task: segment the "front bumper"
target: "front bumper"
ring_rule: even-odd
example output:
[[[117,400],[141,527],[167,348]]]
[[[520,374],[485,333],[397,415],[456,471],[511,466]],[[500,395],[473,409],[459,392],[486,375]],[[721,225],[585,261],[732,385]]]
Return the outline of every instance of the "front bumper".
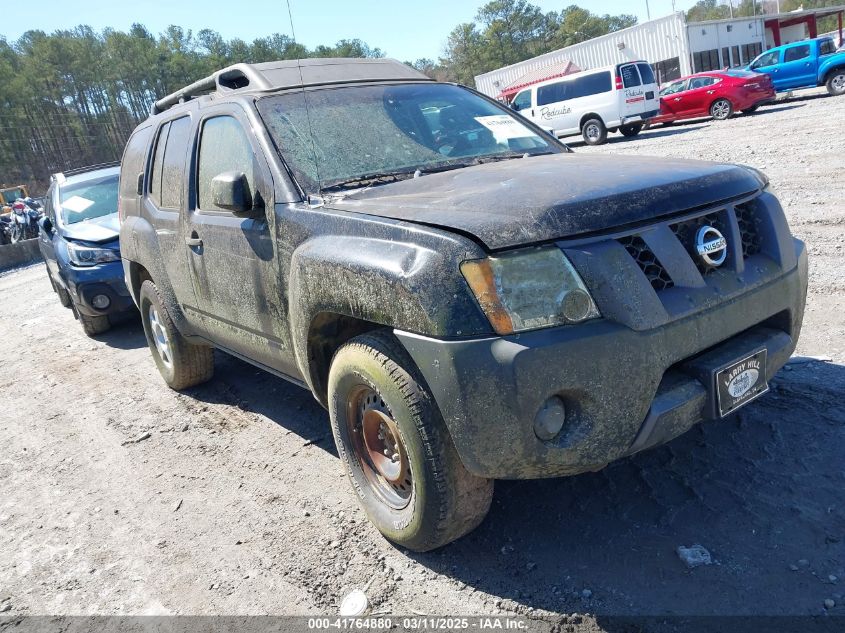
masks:
[[[438,340],[399,331],[395,333],[420,369],[440,409],[465,468],[480,477],[517,479],[559,476],[595,470],[616,459],[674,438],[699,422],[714,417],[708,391],[698,374],[708,358],[741,357],[748,351],[765,347],[768,354],[766,376],[769,380],[793,353],[801,327],[807,288],[807,258],[803,243],[795,241],[797,266],[772,281],[708,309],[640,332],[606,319],[568,327],[551,328],[519,335],[469,340]],[[538,439],[532,430],[536,413],[550,396],[562,397],[568,410],[562,433],[547,443]]]
[[[88,267],[79,267],[67,265],[61,270],[61,277],[67,288],[78,311],[90,316],[114,315],[131,312],[136,309],[126,285],[123,275],[123,269],[121,261],[100,264]],[[103,309],[96,308],[93,304],[94,296],[105,295],[110,299],[107,307]]]

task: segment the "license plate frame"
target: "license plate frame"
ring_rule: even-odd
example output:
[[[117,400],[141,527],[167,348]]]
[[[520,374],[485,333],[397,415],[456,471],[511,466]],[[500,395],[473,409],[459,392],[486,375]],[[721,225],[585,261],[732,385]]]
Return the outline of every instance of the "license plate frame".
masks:
[[[769,391],[769,385],[766,377],[767,357],[767,348],[761,348],[756,351],[730,363],[714,371],[714,387],[716,398],[717,410],[720,418],[724,418]]]

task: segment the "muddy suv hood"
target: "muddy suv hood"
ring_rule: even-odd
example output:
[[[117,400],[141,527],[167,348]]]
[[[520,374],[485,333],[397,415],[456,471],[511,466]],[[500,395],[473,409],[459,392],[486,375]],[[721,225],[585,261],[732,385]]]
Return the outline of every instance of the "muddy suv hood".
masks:
[[[613,228],[711,204],[752,192],[760,187],[757,178],[744,168],[716,163],[647,157],[570,154],[555,154],[491,163],[429,175],[363,190],[327,204],[331,208],[426,224],[471,234],[493,250],[573,236]]]

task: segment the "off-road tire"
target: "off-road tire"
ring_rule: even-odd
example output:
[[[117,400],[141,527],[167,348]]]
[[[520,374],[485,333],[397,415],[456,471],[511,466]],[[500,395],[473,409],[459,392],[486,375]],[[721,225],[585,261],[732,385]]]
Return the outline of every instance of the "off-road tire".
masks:
[[[212,378],[214,371],[213,349],[209,346],[190,342],[178,331],[155,284],[150,279],[142,283],[139,295],[140,312],[147,342],[157,367],[168,386],[175,390],[181,390],[204,383]],[[158,317],[158,323],[167,337],[172,358],[169,364],[164,361],[157,348],[153,336],[150,320],[150,306],[154,306]]]
[[[733,104],[727,99],[721,98],[713,102],[710,107],[709,112],[713,119],[720,121],[729,119],[733,114]]]
[[[340,348],[332,360],[328,383],[328,401],[332,428],[339,455],[363,508],[372,522],[388,540],[415,551],[427,551],[444,545],[474,530],[489,512],[493,491],[493,480],[473,476],[462,464],[437,406],[414,363],[396,338],[388,332],[377,331],[356,337]],[[355,414],[353,394],[362,389],[370,389],[378,395],[394,421],[410,465],[412,482],[407,506],[397,509],[384,501],[365,473],[368,458],[356,453],[350,422]]]
[[[598,118],[590,118],[584,122],[581,128],[583,138],[586,144],[591,145],[600,145],[606,142],[608,133],[608,131],[602,120]]]
[[[620,126],[619,130],[622,135],[626,137],[636,137],[642,130],[645,124],[639,123],[633,124]]]
[[[74,307],[74,311],[82,327],[84,332],[87,336],[92,337],[103,333],[107,331],[111,328],[111,324],[107,316],[89,316],[84,314]]]
[[[840,68],[831,72],[826,81],[826,87],[829,94],[833,96],[840,96],[845,94],[845,68]]]

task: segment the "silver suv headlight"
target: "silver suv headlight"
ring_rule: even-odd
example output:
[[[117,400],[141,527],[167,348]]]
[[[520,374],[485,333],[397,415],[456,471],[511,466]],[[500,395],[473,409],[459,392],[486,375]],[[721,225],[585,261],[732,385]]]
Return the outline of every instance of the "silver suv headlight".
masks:
[[[600,316],[599,311],[580,277],[558,247],[538,247],[519,250],[479,260],[463,261],[461,271],[496,333],[502,335],[560,325],[580,323]]]
[[[77,266],[92,266],[101,263],[116,261],[120,260],[120,253],[111,249],[88,246],[73,242],[68,241],[67,246],[70,262]]]

